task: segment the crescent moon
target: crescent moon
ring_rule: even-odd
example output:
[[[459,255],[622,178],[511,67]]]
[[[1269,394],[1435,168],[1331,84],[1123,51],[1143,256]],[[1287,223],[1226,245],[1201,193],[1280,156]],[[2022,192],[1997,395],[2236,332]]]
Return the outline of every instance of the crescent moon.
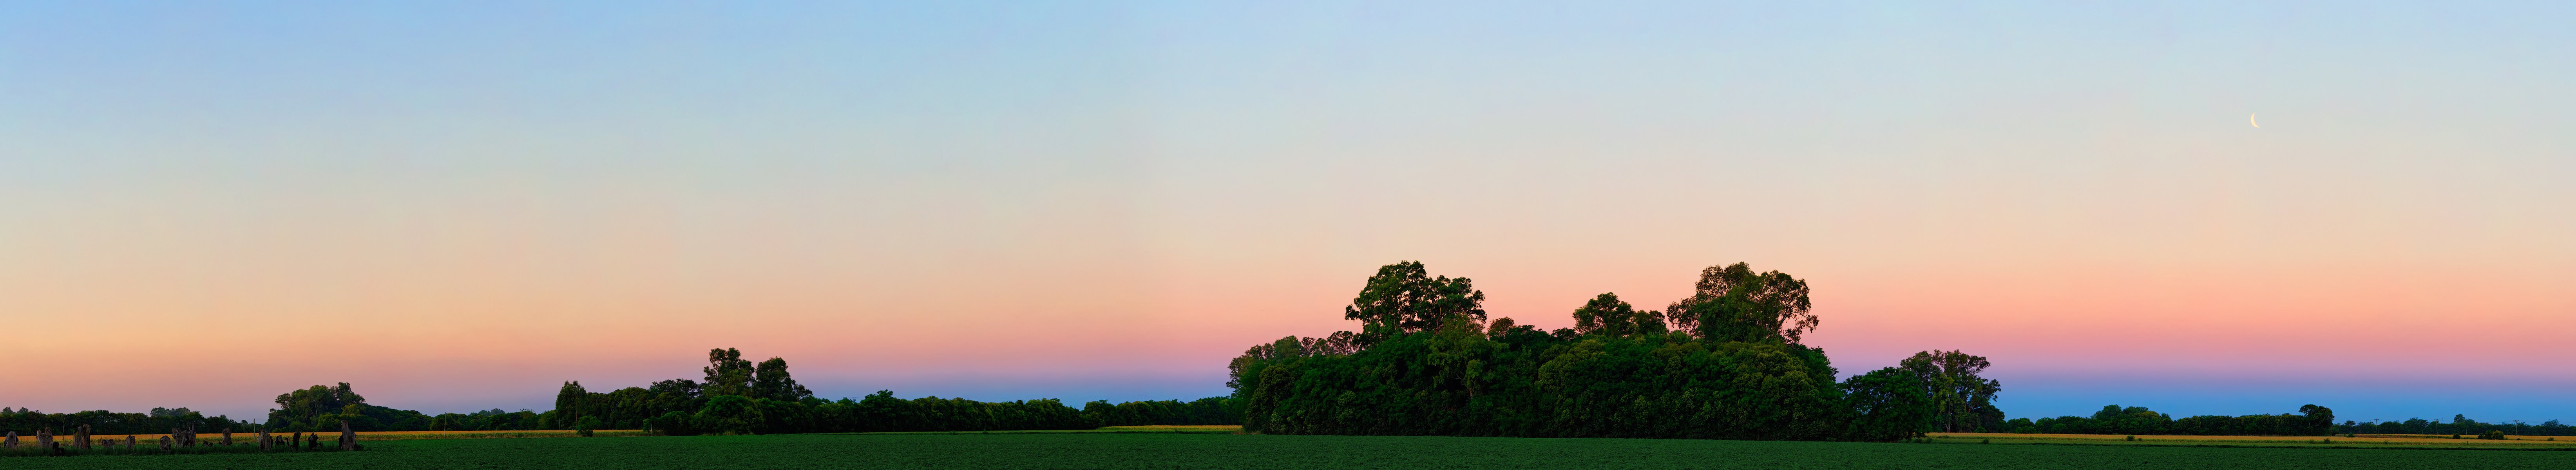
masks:
[[[2260,128],[2259,122],[2256,121],[2254,114],[2249,114],[2249,124],[2256,128]]]

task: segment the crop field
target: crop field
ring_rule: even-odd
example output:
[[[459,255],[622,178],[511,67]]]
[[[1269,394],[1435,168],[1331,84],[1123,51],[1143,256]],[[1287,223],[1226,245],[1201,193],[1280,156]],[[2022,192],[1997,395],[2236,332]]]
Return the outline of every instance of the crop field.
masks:
[[[1978,433],[1931,433],[1936,443],[1957,443],[1983,441],[2024,444],[2031,443],[2119,445],[2253,446],[2268,447],[2351,447],[2376,448],[2548,449],[2576,450],[2576,437],[2556,436],[2508,436],[2503,440],[2481,440],[2469,435],[2457,440],[2447,436],[2359,434],[2354,437],[2328,436],[2276,436],[2118,435]]]
[[[359,441],[409,440],[416,439],[502,438],[578,437],[577,432],[569,430],[543,430],[539,431],[388,431],[355,433]],[[642,436],[643,432],[639,430],[595,430],[594,436],[605,437]],[[231,438],[237,443],[256,443],[256,433],[235,432]],[[149,443],[168,434],[130,434],[141,443]],[[221,433],[201,433],[197,435],[200,442],[212,443],[221,440]],[[130,435],[123,434],[93,435],[93,439],[103,442],[110,440],[121,441]],[[322,432],[324,441],[328,442],[337,438],[337,432]],[[275,433],[276,438],[290,438],[295,433]],[[56,436],[59,441],[69,441],[69,436]]]
[[[900,434],[847,434],[607,438],[390,440],[371,443],[365,452],[272,453],[156,456],[11,457],[0,462],[10,469],[222,468],[505,469],[788,469],[825,468],[1230,469],[1447,468],[1765,469],[1780,468],[1890,469],[1909,468],[2087,469],[2270,468],[2401,469],[2441,468],[2576,469],[2576,451],[2201,447],[2160,445],[2058,445],[1961,443],[1960,438],[1936,439],[1934,444],[1673,440],[1251,435],[1182,430],[1174,432]]]

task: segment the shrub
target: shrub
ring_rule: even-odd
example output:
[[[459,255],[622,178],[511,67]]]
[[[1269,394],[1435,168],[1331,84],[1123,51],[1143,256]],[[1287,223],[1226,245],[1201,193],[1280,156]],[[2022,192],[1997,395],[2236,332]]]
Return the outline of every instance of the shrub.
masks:
[[[602,426],[602,422],[597,416],[585,416],[577,419],[574,428],[581,437],[592,437],[595,430]]]
[[[2492,430],[2479,435],[2479,439],[2486,440],[2503,440],[2506,438],[2504,433],[2500,430]]]

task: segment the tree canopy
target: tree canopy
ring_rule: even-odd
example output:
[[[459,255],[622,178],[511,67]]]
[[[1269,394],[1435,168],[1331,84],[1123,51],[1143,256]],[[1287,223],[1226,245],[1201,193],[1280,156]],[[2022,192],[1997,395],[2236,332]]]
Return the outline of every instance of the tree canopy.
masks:
[[[1638,310],[1612,292],[1598,295],[1573,310],[1574,328],[1543,331],[1503,317],[1487,323],[1478,292],[1465,279],[1430,275],[1421,262],[1405,261],[1379,268],[1345,309],[1345,318],[1362,322],[1360,333],[1345,331],[1319,337],[1288,337],[1252,347],[1229,364],[1231,385],[1244,406],[1247,431],[1287,434],[1369,434],[1486,436],[1896,440],[1928,431],[1938,407],[1923,376],[1891,367],[1841,382],[1823,351],[1797,342],[1818,325],[1805,281],[1777,271],[1755,273],[1743,262],[1706,269],[1691,295],[1664,311]]]
[[[1472,281],[1466,278],[1431,277],[1422,263],[1415,261],[1406,261],[1382,267],[1366,281],[1365,285],[1345,311],[1345,319],[1363,321],[1363,328],[1359,336],[1366,343],[1397,334],[1421,332],[1436,328],[1445,319],[1451,316],[1462,316],[1482,322],[1487,316],[1481,305],[1486,295],[1472,287]]]

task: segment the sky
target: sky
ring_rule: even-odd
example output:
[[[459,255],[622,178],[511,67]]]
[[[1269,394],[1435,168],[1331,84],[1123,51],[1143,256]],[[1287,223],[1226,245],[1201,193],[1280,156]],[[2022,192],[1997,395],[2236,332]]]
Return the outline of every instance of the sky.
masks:
[[[2576,419],[2576,131],[2576,8],[2561,2],[2082,3],[1590,2],[109,2],[0,3],[0,353],[0,405],[58,411],[183,407],[250,418],[287,390],[348,381],[373,404],[433,413],[546,408],[563,380],[601,390],[698,375],[708,347],[783,358],[817,395],[1128,401],[1226,395],[1224,364],[1252,344],[1355,328],[1339,312],[1378,265],[1419,259],[1435,274],[1473,278],[1493,315],[1553,329],[1602,291],[1651,307],[1685,296],[1701,267],[1739,262],[1808,279],[1822,328],[1806,337],[1849,376],[1934,348],[1988,356],[2010,417],[2078,416],[2112,403],[2182,415],[2287,413],[2314,402],[2356,421],[2465,416],[2485,421]]]

